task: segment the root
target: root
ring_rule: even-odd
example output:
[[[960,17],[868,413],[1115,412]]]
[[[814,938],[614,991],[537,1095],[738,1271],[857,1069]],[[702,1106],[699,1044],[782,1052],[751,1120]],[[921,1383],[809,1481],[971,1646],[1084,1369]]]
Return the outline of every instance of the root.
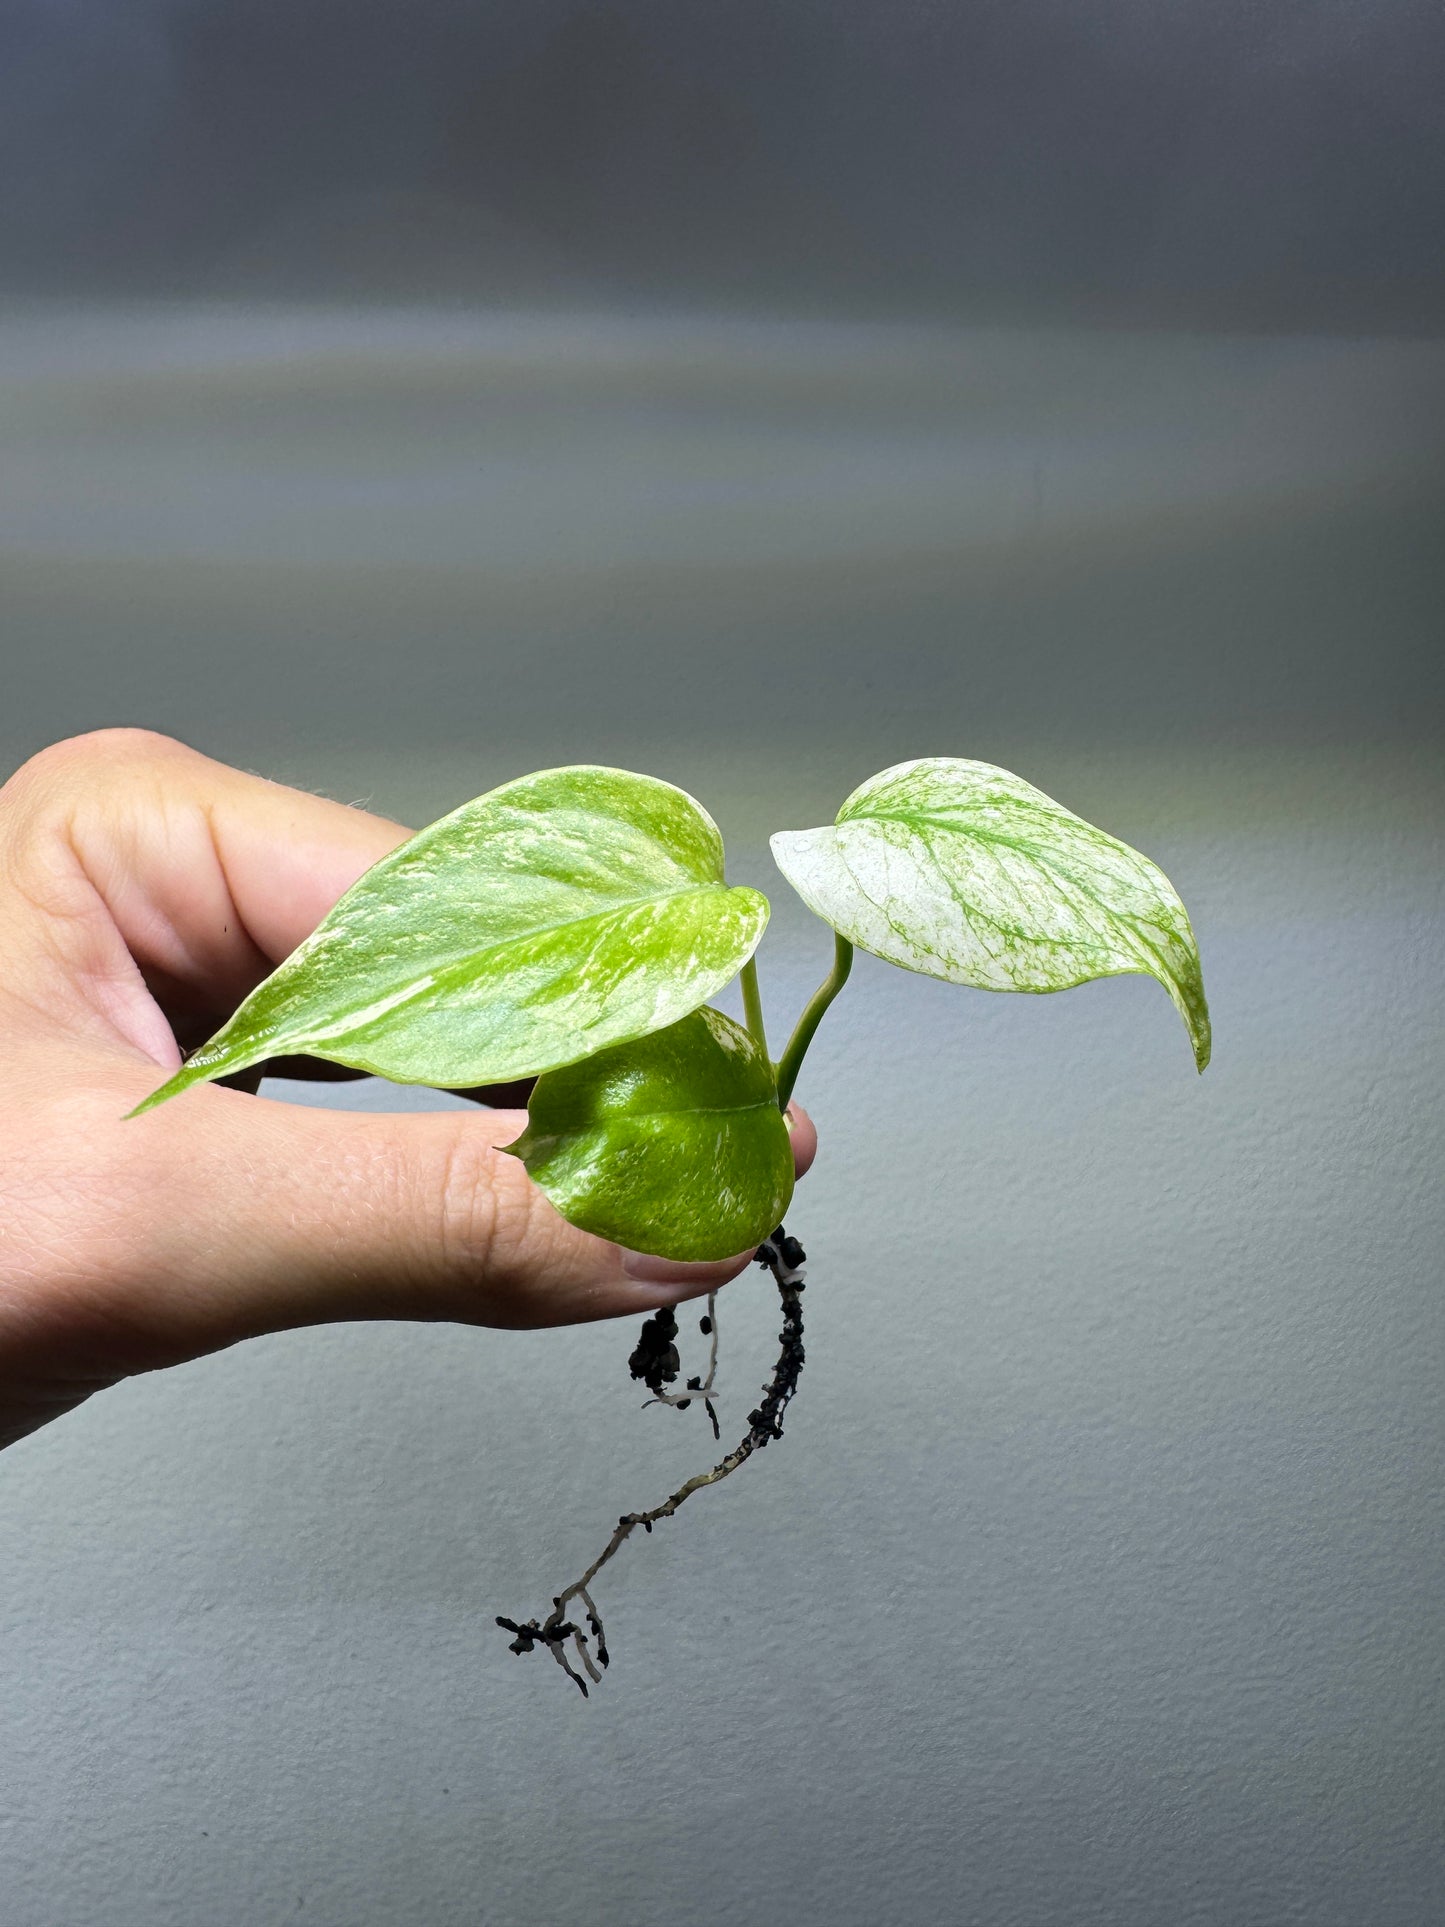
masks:
[[[692,1494],[725,1478],[783,1433],[782,1419],[798,1387],[805,1358],[801,1309],[803,1247],[780,1226],[755,1256],[777,1283],[783,1310],[779,1357],[761,1402],[748,1416],[748,1431],[738,1445],[709,1470],[695,1475],[651,1511],[623,1514],[603,1551],[581,1576],[553,1599],[553,1609],[546,1619],[520,1622],[498,1615],[497,1624],[514,1635],[510,1649],[519,1655],[544,1646],[586,1697],[589,1678],[597,1684],[610,1659],[601,1619],[589,1590],[592,1583],[639,1526],[649,1535],[658,1521],[671,1517]],[[653,1394],[652,1400],[684,1409],[696,1398],[702,1398],[717,1437],[721,1430],[710,1398],[717,1368],[718,1334],[715,1298],[709,1297],[706,1326],[712,1342],[706,1379],[689,1380],[683,1394],[664,1390],[679,1375],[675,1316],[667,1309],[645,1322],[642,1338],[630,1361],[633,1376],[645,1380]],[[586,1629],[567,1615],[573,1601],[581,1605]]]

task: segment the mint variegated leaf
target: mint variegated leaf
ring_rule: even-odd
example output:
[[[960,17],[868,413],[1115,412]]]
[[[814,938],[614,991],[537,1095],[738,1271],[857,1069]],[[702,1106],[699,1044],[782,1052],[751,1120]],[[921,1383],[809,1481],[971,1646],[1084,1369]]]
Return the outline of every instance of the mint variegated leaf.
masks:
[[[578,1061],[595,1051],[673,1024],[730,981],[754,951],[768,919],[768,901],[758,892],[725,884],[721,836],[707,812],[686,793],[656,779],[615,769],[584,766],[545,771],[506,784],[433,823],[376,864],[345,894],[315,931],[249,996],[227,1024],[139,1108],[143,1111],[193,1085],[284,1054],[306,1054],[407,1083],[457,1087],[503,1082]]]
[[[830,827],[774,835],[771,845],[779,867],[810,908],[850,942],[904,968],[984,989],[1038,993],[1062,990],[1099,977],[1130,973],[1150,974],[1165,988],[1184,1020],[1199,1070],[1209,1061],[1211,1033],[1197,946],[1185,908],[1164,874],[1144,856],[1078,817],[1017,776],[988,764],[953,758],[927,758],[892,766],[852,792]]]

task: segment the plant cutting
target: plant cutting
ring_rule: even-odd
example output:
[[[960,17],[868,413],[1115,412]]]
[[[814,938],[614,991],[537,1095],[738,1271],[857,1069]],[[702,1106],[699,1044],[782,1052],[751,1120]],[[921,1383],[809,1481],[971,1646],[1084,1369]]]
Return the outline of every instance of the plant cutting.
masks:
[[[249,1070],[275,1056],[303,1054],[400,1082],[459,1089],[533,1078],[526,1131],[509,1147],[562,1216],[583,1230],[671,1260],[719,1260],[753,1248],[779,1290],[783,1316],[778,1363],[738,1445],[651,1510],[622,1514],[600,1556],[536,1618],[500,1620],[517,1652],[547,1649],[585,1694],[610,1659],[592,1585],[639,1526],[646,1532],[778,1438],[803,1367],[803,1248],[783,1226],[794,1182],[785,1111],[816,1029],[847,982],[856,947],[901,967],[979,989],[1047,994],[1112,974],[1145,973],[1163,985],[1184,1021],[1197,1068],[1208,1064],[1211,1034],[1196,942],[1183,903],[1155,864],[1008,772],[980,762],[939,756],[896,765],[858,787],[826,827],[777,833],[771,843],[780,872],[833,932],[834,964],[775,1059],[768,1044],[754,954],[769,918],[767,898],[725,879],[723,841],[713,818],[686,792],[648,776],[590,765],[545,771],[505,784],[433,823],[373,866],[207,1043],[136,1109],[135,1116],[201,1082]],[[716,1295],[700,1321],[708,1363],[683,1383],[675,1312],[663,1309],[645,1322],[628,1367],[663,1409],[703,1409],[718,1438]],[[708,1002],[740,977],[742,1024]]]

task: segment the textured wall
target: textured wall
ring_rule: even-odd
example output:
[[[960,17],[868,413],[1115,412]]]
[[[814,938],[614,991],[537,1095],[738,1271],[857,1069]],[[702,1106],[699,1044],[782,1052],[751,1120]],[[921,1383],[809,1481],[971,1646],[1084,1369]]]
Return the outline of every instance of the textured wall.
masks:
[[[851,783],[902,754],[946,750],[1001,759],[1158,858],[1194,911],[1216,1018],[1217,1061],[1202,1081],[1158,987],[1121,979],[1050,999],[984,997],[861,963],[804,1072],[824,1151],[792,1214],[810,1252],[809,1363],[785,1442],[623,1556],[601,1588],[616,1662],[589,1705],[542,1658],[512,1659],[490,1615],[533,1611],[588,1559],[618,1511],[651,1501],[708,1456],[701,1414],[638,1413],[621,1327],[534,1336],[394,1325],[285,1334],[110,1393],[0,1459],[0,1915],[6,1926],[626,1927],[716,1922],[1422,1927],[1442,1918],[1439,1838],[1441,826],[1438,744],[1438,350],[1319,344],[697,330],[464,324],[144,316],[11,322],[0,342],[7,763],[46,737],[102,720],[152,721],[250,765],[417,819],[528,766],[599,752],[690,783],[733,833],[736,872],[777,899],[763,982],[775,1026],[823,971],[827,938],[767,875],[762,831],[821,819]],[[723,1301],[725,1424],[738,1429],[769,1363],[777,1315],[756,1272]]]

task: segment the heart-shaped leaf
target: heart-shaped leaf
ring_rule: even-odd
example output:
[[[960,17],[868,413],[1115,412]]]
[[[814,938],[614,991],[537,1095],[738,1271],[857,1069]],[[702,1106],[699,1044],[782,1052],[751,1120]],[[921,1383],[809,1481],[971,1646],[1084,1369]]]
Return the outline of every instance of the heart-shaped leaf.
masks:
[[[276,1054],[304,1053],[404,1082],[463,1087],[529,1076],[674,1023],[729,981],[753,952],[768,919],[768,901],[757,892],[724,884],[722,839],[710,816],[686,793],[648,776],[582,765],[543,772],[503,785],[436,822],[377,863],[342,898],[314,933],[249,996],[226,1026],[139,1107],[142,1111],[202,1080],[241,1070]]]
[[[854,944],[904,968],[993,991],[1052,992],[1111,974],[1144,973],[1159,980],[1184,1018],[1201,1072],[1210,1058],[1210,1026],[1197,948],[1185,908],[1163,873],[1142,855],[1074,815],[1019,777],[991,765],[949,757],[901,763],[872,778],[847,798],[832,827],[774,835],[771,845],[779,867],[810,908]]]
[[[541,1077],[531,1093],[528,1129],[510,1147],[563,1216],[581,1228],[640,1251],[685,1261],[725,1259],[759,1243],[780,1223],[793,1191],[794,1171],[788,1128],[779,1109],[772,1066],[751,1033],[720,1012],[705,1006],[668,1028]]]

